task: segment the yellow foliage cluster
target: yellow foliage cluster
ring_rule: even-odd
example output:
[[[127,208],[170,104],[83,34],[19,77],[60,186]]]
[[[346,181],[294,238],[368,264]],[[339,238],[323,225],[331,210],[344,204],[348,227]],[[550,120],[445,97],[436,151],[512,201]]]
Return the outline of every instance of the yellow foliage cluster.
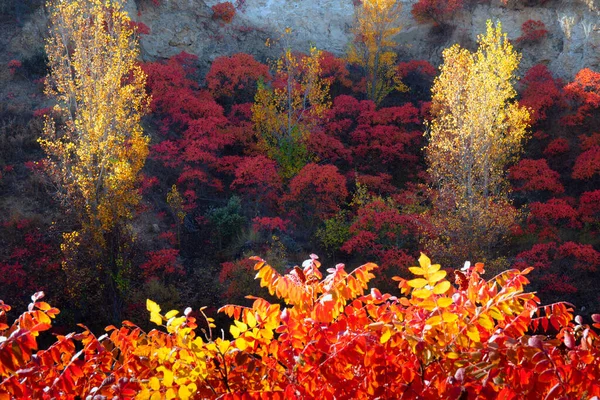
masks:
[[[474,249],[486,249],[493,243],[499,240],[515,220],[516,214],[508,201],[505,171],[507,164],[515,160],[521,152],[528,128],[529,112],[516,101],[516,92],[513,86],[517,79],[515,74],[521,58],[502,32],[500,23],[494,26],[488,21],[486,34],[479,36],[479,49],[473,53],[456,45],[443,51],[444,62],[432,90],[432,119],[428,126],[429,142],[425,149],[429,173],[436,192],[434,196],[438,213],[439,240],[446,238],[447,243],[462,244]],[[470,254],[467,250],[466,254],[456,254],[456,259],[468,259],[475,256],[484,258],[484,254]]]
[[[60,123],[51,118],[47,119],[40,143],[48,156],[52,174],[61,199],[76,215],[83,231],[91,233],[97,243],[104,244],[103,236],[122,221],[131,218],[133,207],[141,200],[136,187],[138,176],[148,154],[148,139],[143,133],[140,120],[148,106],[148,98],[144,91],[145,77],[137,62],[139,51],[133,28],[120,0],[56,0],[50,2],[50,34],[46,44],[50,70],[45,92],[58,101],[54,109]]]
[[[355,38],[354,42],[350,45],[348,53],[348,61],[363,68],[365,72],[367,98],[378,104],[394,89],[402,91],[407,90],[406,86],[402,83],[396,72],[396,62],[397,56],[395,52],[396,44],[392,38],[401,31],[401,27],[396,23],[403,7],[397,0],[364,0],[356,11],[356,19],[353,31]]]
[[[312,46],[308,55],[294,53],[290,47],[286,47],[283,54],[276,62],[275,67],[274,82],[270,86],[261,81],[259,85],[252,110],[252,118],[260,145],[270,157],[278,161],[282,169],[284,177],[292,177],[311,159],[304,144],[311,131],[331,106],[329,95],[330,84],[320,76],[322,71],[320,65],[321,51]],[[290,33],[289,29],[286,34]]]

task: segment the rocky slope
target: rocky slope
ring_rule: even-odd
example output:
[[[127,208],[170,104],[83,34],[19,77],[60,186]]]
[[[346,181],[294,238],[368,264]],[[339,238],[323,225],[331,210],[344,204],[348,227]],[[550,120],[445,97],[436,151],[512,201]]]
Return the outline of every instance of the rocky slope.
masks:
[[[126,0],[128,9],[133,19],[143,22],[151,28],[151,34],[142,38],[143,55],[147,60],[166,58],[183,51],[198,55],[205,67],[217,56],[243,51],[264,59],[276,51],[265,47],[266,38],[277,38],[286,27],[292,28],[291,45],[300,50],[306,50],[310,43],[339,55],[343,54],[351,36],[355,0],[235,0],[237,14],[229,25],[213,20],[211,7],[219,0],[161,0],[158,6],[151,0]],[[451,28],[439,33],[432,26],[417,24],[409,11],[416,0],[403,0],[403,14],[399,22],[404,29],[397,37],[401,59],[425,59],[435,64],[440,62],[442,49],[454,43],[471,46],[475,43],[477,34],[483,31],[487,19],[501,21],[510,38],[515,39],[521,35],[521,24],[530,19],[542,21],[550,33],[540,43],[518,45],[523,54],[523,70],[537,63],[545,63],[559,76],[569,78],[583,67],[600,68],[600,0],[547,0],[543,6],[529,7],[524,0],[510,0],[506,6],[498,0],[484,1],[471,5],[454,17]],[[22,33],[16,36],[8,50],[29,52],[42,46],[41,35],[45,25],[42,12],[38,12],[23,26]]]

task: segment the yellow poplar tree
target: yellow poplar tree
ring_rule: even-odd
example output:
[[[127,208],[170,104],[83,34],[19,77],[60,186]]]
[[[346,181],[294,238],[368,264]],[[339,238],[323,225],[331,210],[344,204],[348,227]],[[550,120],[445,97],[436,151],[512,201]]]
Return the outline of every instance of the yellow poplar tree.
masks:
[[[275,65],[275,81],[270,85],[260,82],[252,109],[252,118],[260,146],[273,159],[279,163],[284,177],[288,178],[296,174],[311,159],[305,144],[310,133],[331,106],[329,95],[330,84],[321,77],[322,72],[320,64],[321,51],[312,46],[308,55],[294,53],[288,45]],[[292,32],[288,29],[286,35]]]
[[[107,263],[118,264],[118,241],[132,216],[134,207],[140,202],[140,196],[136,188],[139,173],[148,155],[148,138],[143,134],[140,119],[148,107],[148,98],[145,92],[145,76],[138,64],[139,46],[129,18],[120,0],[50,0],[47,5],[50,12],[50,34],[45,45],[50,69],[45,92],[56,100],[54,118],[47,119],[40,143],[48,157],[49,171],[57,189],[57,194],[69,213],[75,217],[76,230],[65,234],[62,247],[69,262],[84,245],[86,254],[101,257],[108,255],[111,259]],[[107,261],[87,259],[91,263],[103,264]],[[70,269],[74,274],[79,269],[71,265]]]
[[[355,23],[353,30],[355,38],[348,51],[348,62],[362,67],[365,72],[366,93],[368,98],[378,104],[394,89],[402,91],[407,90],[406,86],[402,83],[396,72],[396,62],[397,56],[394,50],[397,46],[393,39],[402,29],[397,23],[403,6],[396,0],[363,0],[361,5],[357,6],[355,13]]]
[[[522,150],[522,145],[527,133],[529,112],[518,104],[514,87],[517,78],[515,74],[521,57],[514,49],[501,29],[500,22],[495,26],[488,20],[486,33],[478,38],[479,49],[473,53],[456,45],[444,51],[441,73],[435,81],[432,91],[431,121],[428,126],[429,142],[425,149],[429,172],[434,191],[434,219],[441,235],[438,244],[449,250],[449,255],[457,260],[490,255],[474,253],[477,246],[487,252],[501,240],[515,220],[516,212],[508,200],[508,186],[505,179],[506,166],[517,159]]]

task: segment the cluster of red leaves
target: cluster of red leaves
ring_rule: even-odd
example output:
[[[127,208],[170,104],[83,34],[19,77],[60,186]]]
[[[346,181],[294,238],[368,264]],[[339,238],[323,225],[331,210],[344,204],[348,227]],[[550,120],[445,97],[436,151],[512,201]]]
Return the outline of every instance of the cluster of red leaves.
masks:
[[[531,110],[532,125],[539,120],[544,120],[547,116],[547,112],[551,110],[553,106],[561,101],[562,97],[562,83],[558,80],[553,78],[551,73],[544,64],[539,64],[529,69],[521,81],[522,90],[520,103]]]
[[[508,270],[485,281],[482,263],[456,272],[454,286],[447,278],[447,272],[422,255],[419,267],[410,267],[415,279],[399,279],[399,296],[384,294],[374,288],[367,292],[376,264],[366,264],[348,273],[342,263],[323,276],[316,255],[284,276],[260,259],[254,267],[261,284],[283,303],[283,307],[255,297],[251,307],[227,305],[219,310],[235,320],[230,329],[233,340],[208,337],[204,340],[195,334],[196,322],[189,308],[180,318],[175,310],[162,315],[160,307],[152,301],[146,302],[152,321],[164,328],[145,332],[126,320],[120,328],[109,326],[107,335],[96,337],[86,328],[80,333],[61,336],[48,349],[38,350],[36,340],[39,333],[48,330],[58,310],[41,301],[43,293],[35,294],[28,310],[9,326],[5,316],[10,307],[0,302],[0,398],[71,398],[93,396],[132,398],[215,398],[232,399],[265,398],[279,399],[324,398],[489,398],[516,399],[592,398],[600,395],[600,338],[594,328],[600,328],[600,315],[592,315],[593,326],[586,325],[581,317],[574,317],[569,304],[557,303],[540,307],[534,294],[525,292],[529,270]],[[210,330],[214,325],[211,318],[204,317]]]
[[[289,206],[291,211],[288,214],[300,224],[305,224],[319,220],[323,220],[333,216],[340,210],[340,204],[343,204],[348,195],[345,177],[341,175],[336,167],[332,165],[320,165],[312,163],[307,165],[289,182],[289,191],[285,196],[283,200],[285,205]]]
[[[7,65],[10,73],[12,75],[14,75],[18,69],[22,67],[22,64],[20,60],[14,59],[12,60],[10,60]]]
[[[401,270],[411,263],[414,258],[406,252],[407,244],[416,236],[416,229],[414,216],[401,213],[397,207],[380,199],[374,199],[358,209],[356,217],[350,227],[351,238],[344,243],[341,250],[349,254],[364,254],[369,257],[379,259],[383,271],[389,270],[394,271]]]
[[[548,32],[545,25],[542,21],[532,20],[531,19],[524,22],[521,28],[522,32],[522,36],[516,39],[517,42],[538,43],[547,36]]]
[[[227,2],[217,3],[211,7],[213,14],[212,18],[215,20],[220,20],[227,24],[231,22],[235,16],[236,10],[235,6],[231,2]]]
[[[522,159],[514,166],[509,169],[509,179],[518,182],[512,187],[517,191],[545,191],[557,194],[564,192],[564,188],[560,181],[560,175],[549,167],[545,159],[534,160],[526,159]]]
[[[464,0],[419,0],[417,3],[413,4],[411,12],[413,16],[418,23],[432,23],[439,25],[446,21],[457,11],[464,7]]]
[[[140,265],[140,268],[146,281],[153,279],[164,278],[171,275],[184,275],[184,270],[178,260],[179,250],[175,249],[162,249],[160,250],[151,251],[146,254],[147,258],[146,262]]]
[[[562,119],[562,123],[567,126],[571,126],[583,124],[591,115],[592,112],[600,107],[600,73],[591,70],[586,68],[578,72],[575,77],[575,80],[564,87],[565,96],[569,102],[573,111]]]
[[[216,98],[233,98],[235,94],[235,101],[243,103],[253,101],[258,80],[269,81],[271,77],[267,66],[255,60],[253,56],[245,53],[238,53],[231,56],[224,56],[216,58],[212,63],[210,69],[205,78],[207,87],[211,94]]]

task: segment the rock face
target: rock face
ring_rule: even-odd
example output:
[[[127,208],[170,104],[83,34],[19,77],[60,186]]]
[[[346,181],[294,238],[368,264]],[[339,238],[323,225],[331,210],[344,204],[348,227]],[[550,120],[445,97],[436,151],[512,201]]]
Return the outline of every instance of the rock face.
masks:
[[[341,56],[352,38],[351,28],[356,0],[233,0],[237,11],[230,25],[214,20],[211,8],[219,0],[159,0],[160,5],[154,5],[152,0],[125,0],[127,9],[134,20],[144,22],[151,30],[151,34],[141,38],[143,57],[149,60],[167,58],[182,51],[198,55],[205,68],[218,56],[242,52],[250,53],[262,60],[278,55],[280,47],[267,48],[264,43],[268,38],[277,39],[288,26],[293,30],[288,40],[293,48],[306,51],[311,44]],[[484,31],[486,20],[501,21],[510,39],[521,37],[521,25],[528,20],[539,20],[545,24],[548,34],[540,43],[517,43],[517,47],[523,54],[522,71],[537,63],[545,63],[556,75],[568,79],[583,67],[600,70],[600,0],[548,0],[541,6],[523,6],[540,2],[535,0],[508,0],[508,4],[502,4],[500,0],[482,1],[458,13],[451,22],[451,26],[441,32],[433,26],[417,24],[410,12],[415,0],[400,0],[403,4],[403,13],[398,23],[404,28],[397,38],[401,60],[424,59],[439,65],[443,49],[455,43],[473,48],[478,34]],[[31,24],[37,28],[41,23],[37,18]]]

